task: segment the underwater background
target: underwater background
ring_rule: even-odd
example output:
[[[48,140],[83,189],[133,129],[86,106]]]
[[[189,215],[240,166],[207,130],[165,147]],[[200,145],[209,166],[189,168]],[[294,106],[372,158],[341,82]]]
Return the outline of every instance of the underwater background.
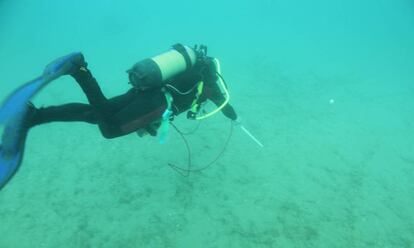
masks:
[[[4,99],[16,87],[40,75],[45,65],[56,58],[74,51],[83,52],[91,70],[108,98],[129,90],[126,70],[135,62],[163,52],[176,43],[208,45],[210,55],[220,59],[224,76],[229,86],[232,104],[242,119],[244,126],[265,145],[262,149],[236,125],[226,151],[217,162],[205,170],[184,177],[169,167],[168,162],[184,167],[188,164],[186,148],[179,135],[171,130],[168,144],[160,145],[155,138],[131,135],[111,140],[104,139],[96,126],[83,123],[54,123],[37,127],[30,131],[21,170],[0,193],[0,248],[51,247],[414,247],[414,2],[410,0],[350,0],[280,1],[276,0],[202,1],[126,1],[104,0],[98,1],[0,0],[0,99]],[[221,150],[230,132],[230,122],[221,113],[201,123],[196,133],[188,137],[192,152],[193,168],[200,168],[212,161]],[[73,78],[63,76],[43,90],[33,101],[37,107],[73,102],[87,102],[85,97]],[[192,130],[198,125],[182,117],[174,122],[181,130]]]

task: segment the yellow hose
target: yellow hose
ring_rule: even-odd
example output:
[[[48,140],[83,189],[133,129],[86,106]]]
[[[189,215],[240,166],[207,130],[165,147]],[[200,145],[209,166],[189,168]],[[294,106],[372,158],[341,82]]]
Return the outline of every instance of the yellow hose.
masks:
[[[221,73],[221,69],[219,60],[216,58],[214,58],[214,62],[217,70],[218,77],[220,84],[221,87],[225,94],[225,101],[217,108],[209,113],[206,114],[201,116],[196,117],[195,119],[198,120],[206,119],[206,118],[210,117],[223,109],[228,103],[230,99],[230,96],[228,91],[222,78]]]

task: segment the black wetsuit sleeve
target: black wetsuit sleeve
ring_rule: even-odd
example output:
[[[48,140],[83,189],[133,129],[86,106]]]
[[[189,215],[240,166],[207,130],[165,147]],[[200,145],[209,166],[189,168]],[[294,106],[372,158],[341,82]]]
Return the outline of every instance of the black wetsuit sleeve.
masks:
[[[217,75],[216,67],[212,59],[208,59],[206,62],[207,65],[203,73],[204,89],[204,93],[206,98],[212,101],[217,106],[221,106],[226,100],[217,83],[218,79],[219,79]],[[221,111],[226,117],[232,120],[236,120],[237,116],[236,112],[232,106],[228,102]]]
[[[205,84],[204,89],[204,96],[208,99],[212,101],[215,105],[220,106],[226,101],[225,97],[221,91],[217,83],[218,79],[216,72],[215,66],[213,61],[209,60],[207,63],[207,66],[203,74],[204,74],[204,80],[203,80]],[[222,112],[226,117],[232,120],[236,120],[237,119],[237,115],[233,107],[228,103],[223,107]]]
[[[226,100],[222,93],[217,85],[218,84],[207,84],[204,90],[206,94],[207,99],[211,100],[217,106],[221,106],[225,101]],[[233,107],[228,103],[223,107],[222,112],[226,117],[232,120],[236,120],[237,119],[237,115]]]

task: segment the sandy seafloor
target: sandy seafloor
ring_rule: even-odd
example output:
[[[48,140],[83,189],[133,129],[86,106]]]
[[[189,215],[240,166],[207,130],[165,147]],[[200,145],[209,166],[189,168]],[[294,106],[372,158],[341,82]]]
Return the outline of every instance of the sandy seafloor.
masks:
[[[171,131],[169,143],[160,146],[155,138],[131,136],[106,141],[95,126],[81,123],[56,123],[37,127],[30,132],[23,164],[17,175],[0,193],[0,248],[60,247],[414,247],[414,84],[414,4],[409,0],[381,1],[368,0],[266,1],[203,2],[181,1],[94,1],[0,0],[0,96],[2,100],[17,86],[39,75],[46,64],[55,58],[73,51],[82,51],[106,95],[110,97],[125,92],[128,88],[125,70],[135,62],[163,51],[176,42],[190,44],[203,43],[209,46],[210,55],[219,57],[231,92],[231,101],[248,129],[265,145],[261,149],[236,126],[224,156],[207,170],[184,177],[174,172],[167,163],[186,164],[186,150],[178,135]],[[197,132],[188,138],[191,145],[194,167],[206,164],[219,152],[229,132],[230,123],[221,114],[203,122]],[[87,101],[72,78],[66,77],[53,82],[34,99],[35,106]],[[184,130],[191,130],[196,124],[179,117],[175,123]]]

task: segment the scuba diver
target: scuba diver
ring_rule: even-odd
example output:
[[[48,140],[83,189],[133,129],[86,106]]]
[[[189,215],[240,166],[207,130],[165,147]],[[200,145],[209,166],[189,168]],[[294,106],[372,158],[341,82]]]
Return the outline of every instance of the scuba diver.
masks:
[[[127,71],[132,88],[124,94],[109,99],[103,94],[99,85],[88,68],[83,55],[79,53],[64,62],[70,64],[69,69],[62,75],[71,75],[79,85],[87,97],[89,104],[77,103],[71,103],[55,106],[36,108],[33,104],[29,104],[27,119],[25,121],[28,128],[51,122],[66,122],[79,121],[98,125],[103,137],[110,139],[136,132],[142,137],[147,134],[154,136],[160,135],[160,143],[164,142],[168,124],[174,117],[186,111],[188,119],[203,119],[221,110],[224,115],[233,121],[237,121],[237,115],[234,109],[228,102],[228,93],[223,79],[219,71],[220,67],[218,60],[207,55],[207,48],[203,46],[191,48],[177,43],[171,49],[164,53],[154,57],[142,60],[134,65]],[[218,107],[214,112],[206,114],[200,112],[201,105],[209,99]]]
[[[98,83],[88,68],[82,53],[72,53],[55,60],[48,65],[41,75],[19,87],[10,94],[0,106],[0,125],[3,130],[0,145],[0,190],[9,182],[19,169],[23,158],[26,139],[30,129],[38,125],[54,122],[70,122],[79,121],[97,125],[104,137],[110,139],[126,135],[135,132],[141,137],[147,134],[158,136],[160,143],[165,143],[168,132],[169,124],[175,116],[187,111],[187,118],[201,120],[221,111],[224,115],[238,124],[237,114],[229,103],[229,94],[223,78],[220,73],[220,65],[217,59],[207,56],[207,47],[201,46],[192,48],[180,44],[176,44],[166,52],[151,58],[145,59],[135,64],[127,71],[132,88],[124,94],[109,99],[104,96]],[[63,75],[71,75],[80,86],[87,98],[89,104],[77,103],[70,103],[62,105],[36,108],[30,101],[33,97],[49,84]],[[201,107],[208,99],[217,105],[216,109],[208,113],[201,112]]]
[[[3,130],[0,145],[0,190],[9,182],[19,169],[23,158],[26,139],[30,129],[38,125],[54,122],[84,122],[97,125],[104,137],[110,139],[126,135],[135,132],[141,137],[145,135],[158,136],[160,143],[165,143],[170,122],[179,114],[187,111],[187,118],[198,120],[207,118],[220,111],[235,124],[239,124],[243,131],[262,147],[264,146],[242,126],[234,109],[229,103],[229,94],[221,72],[219,61],[214,58],[207,56],[207,46],[196,46],[192,48],[177,43],[169,50],[154,57],[145,59],[136,63],[127,71],[132,88],[124,94],[108,99],[102,92],[101,88],[89,69],[82,53],[72,53],[55,60],[47,66],[41,75],[17,88],[6,98],[0,106],[0,126]],[[61,105],[36,108],[31,102],[33,97],[49,84],[64,75],[71,75],[80,86],[87,98],[89,104],[79,103],[70,103]],[[208,99],[218,107],[209,113],[202,112],[202,106]],[[188,173],[192,171],[200,171],[209,166],[196,170],[183,170],[173,165],[169,165],[174,169]],[[189,158],[188,169],[192,160]]]

